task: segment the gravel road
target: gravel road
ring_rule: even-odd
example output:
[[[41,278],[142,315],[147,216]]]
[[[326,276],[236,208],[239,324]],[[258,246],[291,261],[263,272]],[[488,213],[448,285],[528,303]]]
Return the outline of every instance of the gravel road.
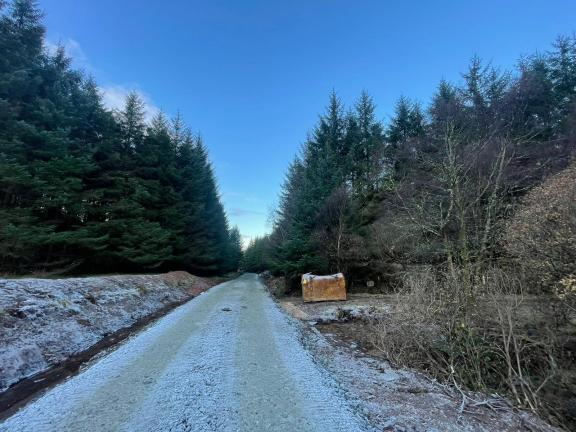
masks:
[[[0,431],[261,431],[364,431],[370,429],[351,407],[333,379],[301,344],[297,325],[278,308],[256,276],[248,274],[229,282],[219,285],[177,309],[124,343],[117,349],[95,362],[83,372],[51,390],[0,425]]]

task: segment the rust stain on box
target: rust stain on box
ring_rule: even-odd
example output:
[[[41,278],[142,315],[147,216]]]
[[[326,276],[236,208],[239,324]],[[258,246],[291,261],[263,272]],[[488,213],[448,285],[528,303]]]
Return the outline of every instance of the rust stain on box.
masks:
[[[302,285],[303,301],[306,302],[325,301],[346,300],[346,283],[343,274],[339,273],[334,275],[324,276],[317,276],[310,273],[302,275]]]

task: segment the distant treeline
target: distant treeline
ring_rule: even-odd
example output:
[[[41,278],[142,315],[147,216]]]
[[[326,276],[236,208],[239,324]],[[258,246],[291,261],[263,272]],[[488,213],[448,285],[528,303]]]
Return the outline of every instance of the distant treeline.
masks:
[[[33,0],[13,0],[9,6],[0,0],[0,272],[23,273],[34,271],[72,271],[76,272],[143,271],[170,269],[185,269],[195,273],[220,273],[236,269],[241,255],[240,236],[237,228],[229,229],[207,153],[199,136],[193,135],[178,116],[170,122],[160,113],[147,125],[144,102],[134,93],[129,96],[121,113],[104,108],[98,87],[94,80],[73,69],[62,46],[53,54],[43,47],[45,30],[42,23],[42,14]]]
[[[244,268],[253,270],[269,269],[294,281],[304,272],[345,272],[350,280],[380,279],[395,282],[390,277],[413,264],[435,264],[453,268],[472,264],[482,267],[507,254],[504,242],[505,221],[512,215],[520,197],[547,176],[567,166],[575,145],[576,127],[576,42],[574,37],[559,37],[550,52],[522,57],[515,72],[503,71],[474,57],[459,84],[441,81],[427,108],[403,96],[398,100],[393,117],[385,124],[376,118],[374,101],[364,92],[350,110],[345,108],[336,94],[332,94],[327,109],[288,169],[276,212],[272,235],[254,241],[245,253]]]

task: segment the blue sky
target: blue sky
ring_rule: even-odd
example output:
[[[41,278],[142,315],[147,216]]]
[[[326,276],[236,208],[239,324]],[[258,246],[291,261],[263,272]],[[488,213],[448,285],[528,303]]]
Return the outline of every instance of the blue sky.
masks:
[[[192,129],[202,133],[213,161],[223,199],[231,224],[238,225],[243,235],[249,237],[268,232],[267,217],[277,200],[285,170],[324,108],[331,90],[335,89],[346,104],[350,104],[364,88],[376,99],[379,119],[387,121],[400,94],[427,103],[441,77],[457,82],[473,53],[504,68],[513,67],[520,55],[547,50],[558,34],[573,34],[576,29],[576,0],[494,0],[472,1],[456,0],[422,1],[258,0],[169,0],[163,1],[131,0],[39,0],[45,12],[49,43],[62,42],[75,60],[75,64],[93,74],[105,93],[106,104],[117,107],[128,90],[136,89],[145,96],[152,112],[160,108],[172,116],[178,109]]]

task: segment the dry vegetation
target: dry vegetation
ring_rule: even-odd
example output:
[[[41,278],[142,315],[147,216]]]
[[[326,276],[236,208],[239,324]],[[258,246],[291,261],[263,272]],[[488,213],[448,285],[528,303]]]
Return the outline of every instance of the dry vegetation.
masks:
[[[515,258],[522,269],[529,277],[534,287],[554,292],[565,300],[566,304],[573,307],[576,287],[574,283],[576,272],[576,163],[569,167],[529,193],[525,200],[525,205],[520,209],[507,227],[506,240],[506,248]]]
[[[470,389],[508,396],[515,404],[544,416],[554,423],[570,428],[576,424],[576,377],[574,371],[574,346],[576,339],[576,199],[576,166],[572,165],[528,194],[521,207],[504,228],[505,249],[511,255],[495,261],[499,266],[483,267],[478,259],[466,266],[466,261],[459,258],[459,266],[405,272],[395,313],[373,322],[373,343],[392,363],[418,368],[444,382]]]

